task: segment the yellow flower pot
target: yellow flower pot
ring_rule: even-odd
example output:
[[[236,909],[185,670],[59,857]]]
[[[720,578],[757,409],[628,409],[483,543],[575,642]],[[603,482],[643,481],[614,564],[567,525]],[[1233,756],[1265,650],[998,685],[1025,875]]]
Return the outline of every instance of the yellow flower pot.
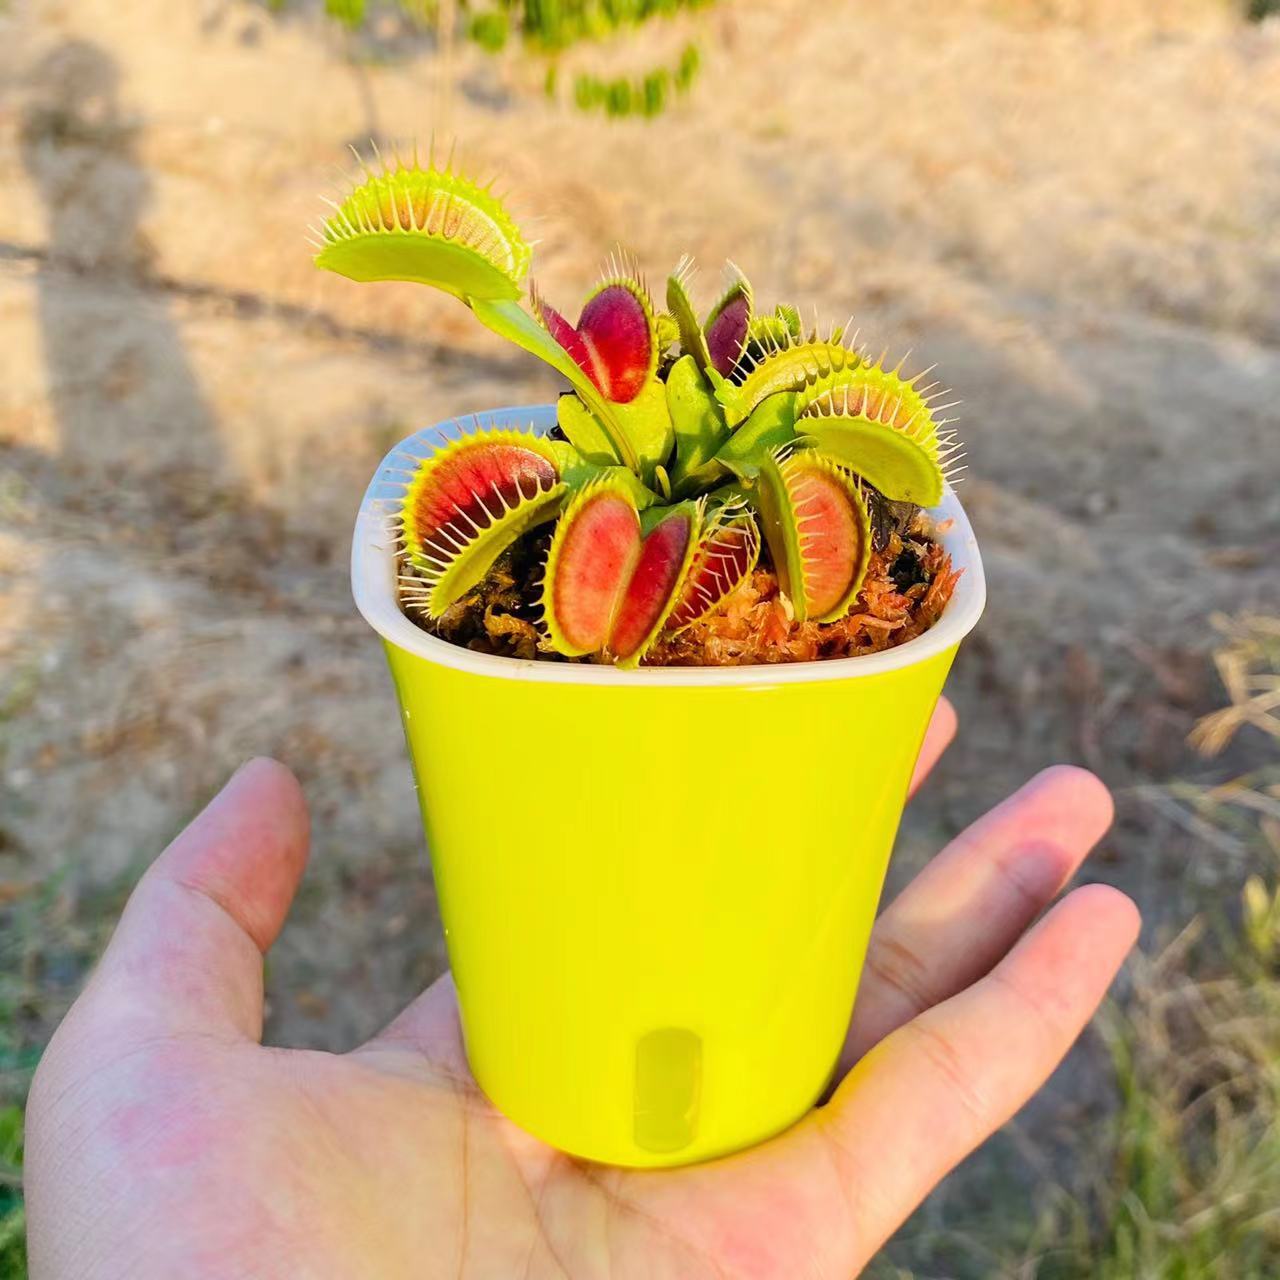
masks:
[[[640,669],[518,660],[474,653],[430,637],[402,615],[396,600],[396,553],[388,519],[397,509],[406,469],[469,419],[420,431],[390,453],[367,490],[356,525],[352,563],[355,603],[385,642],[414,770],[472,1071],[492,1102],[525,1130],[572,1155],[625,1166],[665,1166],[704,1160],[764,1140],[800,1118],[827,1086],[841,1045],[914,761],[956,649],[982,612],[986,591],[978,549],[963,510],[949,491],[937,515],[951,521],[943,540],[963,575],[942,620],[926,634],[881,654],[815,663],[710,669]],[[555,408],[544,406],[481,414],[480,425],[551,427]]]

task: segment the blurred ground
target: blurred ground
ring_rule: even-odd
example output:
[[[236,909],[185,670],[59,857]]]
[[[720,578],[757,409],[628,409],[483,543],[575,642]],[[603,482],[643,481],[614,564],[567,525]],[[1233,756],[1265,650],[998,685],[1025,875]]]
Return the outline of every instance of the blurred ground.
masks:
[[[1149,786],[1197,767],[1183,740],[1195,717],[1220,701],[1209,660],[1211,611],[1280,608],[1280,22],[1246,24],[1228,3],[1072,3],[724,4],[701,22],[706,69],[689,103],[655,125],[604,122],[555,108],[525,86],[520,68],[459,49],[449,95],[428,42],[390,28],[352,45],[309,12],[275,20],[253,3],[11,2],[0,13],[0,905],[10,903],[12,1071],[21,1074],[72,992],[117,900],[138,870],[246,755],[271,752],[298,770],[315,811],[314,861],[294,917],[270,962],[271,1036],[341,1049],[374,1029],[441,967],[442,953],[408,769],[380,652],[350,603],[345,564],[350,521],[368,475],[389,444],[418,425],[477,408],[546,399],[555,381],[478,328],[457,305],[407,286],[358,287],[312,270],[303,234],[347,142],[456,130],[476,169],[499,172],[536,230],[539,284],[569,307],[617,238],[659,279],[685,249],[702,261],[705,299],[724,256],[742,263],[764,299],[795,296],[921,365],[935,362],[960,397],[973,477],[961,488],[986,554],[992,604],[950,682],[963,722],[961,742],[906,821],[895,877],[1040,765],[1065,758],[1093,766],[1120,792],[1121,820],[1092,872],[1135,892],[1157,933],[1239,876],[1229,844],[1197,841]],[[1064,1134],[1097,1099],[1087,1071],[1077,1071],[930,1212]],[[513,725],[500,766],[545,754]]]

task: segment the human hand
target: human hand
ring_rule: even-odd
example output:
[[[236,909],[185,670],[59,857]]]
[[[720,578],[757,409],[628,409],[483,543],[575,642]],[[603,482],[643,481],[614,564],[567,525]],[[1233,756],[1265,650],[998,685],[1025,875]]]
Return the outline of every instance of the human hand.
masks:
[[[1007,1120],[1046,1079],[1092,1014],[1137,934],[1138,911],[1120,892],[1098,885],[1076,889],[1033,925],[1111,822],[1111,798],[1094,776],[1073,768],[1048,769],[954,840],[879,918],[832,1097],[785,1133],[756,1148],[700,1166],[654,1173],[605,1168],[564,1156],[527,1135],[489,1106],[467,1070],[450,978],[439,980],[375,1038],[347,1055],[262,1047],[262,957],[280,931],[307,858],[308,822],[299,785],[282,765],[260,759],[243,768],[139,881],[99,967],[54,1038],[37,1072],[28,1109],[27,1188],[32,1280],[232,1280],[394,1280],[633,1277],[853,1277],[942,1176]],[[917,781],[954,734],[954,714],[944,702],[930,725]]]

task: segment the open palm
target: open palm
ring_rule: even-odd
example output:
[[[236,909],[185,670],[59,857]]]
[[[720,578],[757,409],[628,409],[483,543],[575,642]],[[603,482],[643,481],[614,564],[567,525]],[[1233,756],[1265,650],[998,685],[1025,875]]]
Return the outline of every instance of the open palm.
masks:
[[[1032,926],[1110,823],[1110,798],[1095,777],[1074,768],[1049,769],[961,835],[886,910],[876,925],[834,1095],[786,1133],[752,1150],[693,1168],[641,1174],[567,1158],[527,1135],[489,1106],[467,1070],[451,981],[443,977],[376,1038],[347,1055],[262,1047],[262,957],[282,926],[307,857],[308,822],[299,786],[281,765],[259,760],[245,767],[141,879],[97,972],[53,1040],[33,1083],[28,1122],[28,1194],[32,1280],[260,1278],[398,1280],[543,1278],[851,1277],[947,1171],[1017,1110],[1053,1069],[1089,1018],[1137,934],[1137,911],[1123,895],[1099,885],[1075,890]],[[943,703],[928,733],[917,780],[954,732],[954,713]]]

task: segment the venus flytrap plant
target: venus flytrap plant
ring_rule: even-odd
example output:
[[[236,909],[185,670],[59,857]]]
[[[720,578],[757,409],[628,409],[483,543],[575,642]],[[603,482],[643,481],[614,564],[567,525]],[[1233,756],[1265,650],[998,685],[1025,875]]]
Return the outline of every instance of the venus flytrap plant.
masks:
[[[677,636],[713,615],[745,589],[760,561],[773,569],[784,613],[794,625],[839,623],[859,597],[876,549],[871,511],[892,503],[911,511],[939,503],[958,448],[938,405],[943,392],[866,355],[844,328],[804,334],[797,309],[786,303],[760,315],[746,275],[730,263],[726,289],[701,320],[690,296],[691,263],[685,258],[666,284],[666,312],[658,312],[634,261],[616,255],[572,322],[528,283],[531,248],[500,199],[447,163],[415,157],[366,170],[318,230],[317,265],[359,281],[402,280],[427,284],[458,298],[486,327],[548,363],[568,380],[553,435],[475,429],[412,466],[400,514],[405,604],[434,623],[483,585],[501,558],[531,538],[545,543],[545,575],[537,591],[545,647],[562,656],[637,666],[660,638]]]

